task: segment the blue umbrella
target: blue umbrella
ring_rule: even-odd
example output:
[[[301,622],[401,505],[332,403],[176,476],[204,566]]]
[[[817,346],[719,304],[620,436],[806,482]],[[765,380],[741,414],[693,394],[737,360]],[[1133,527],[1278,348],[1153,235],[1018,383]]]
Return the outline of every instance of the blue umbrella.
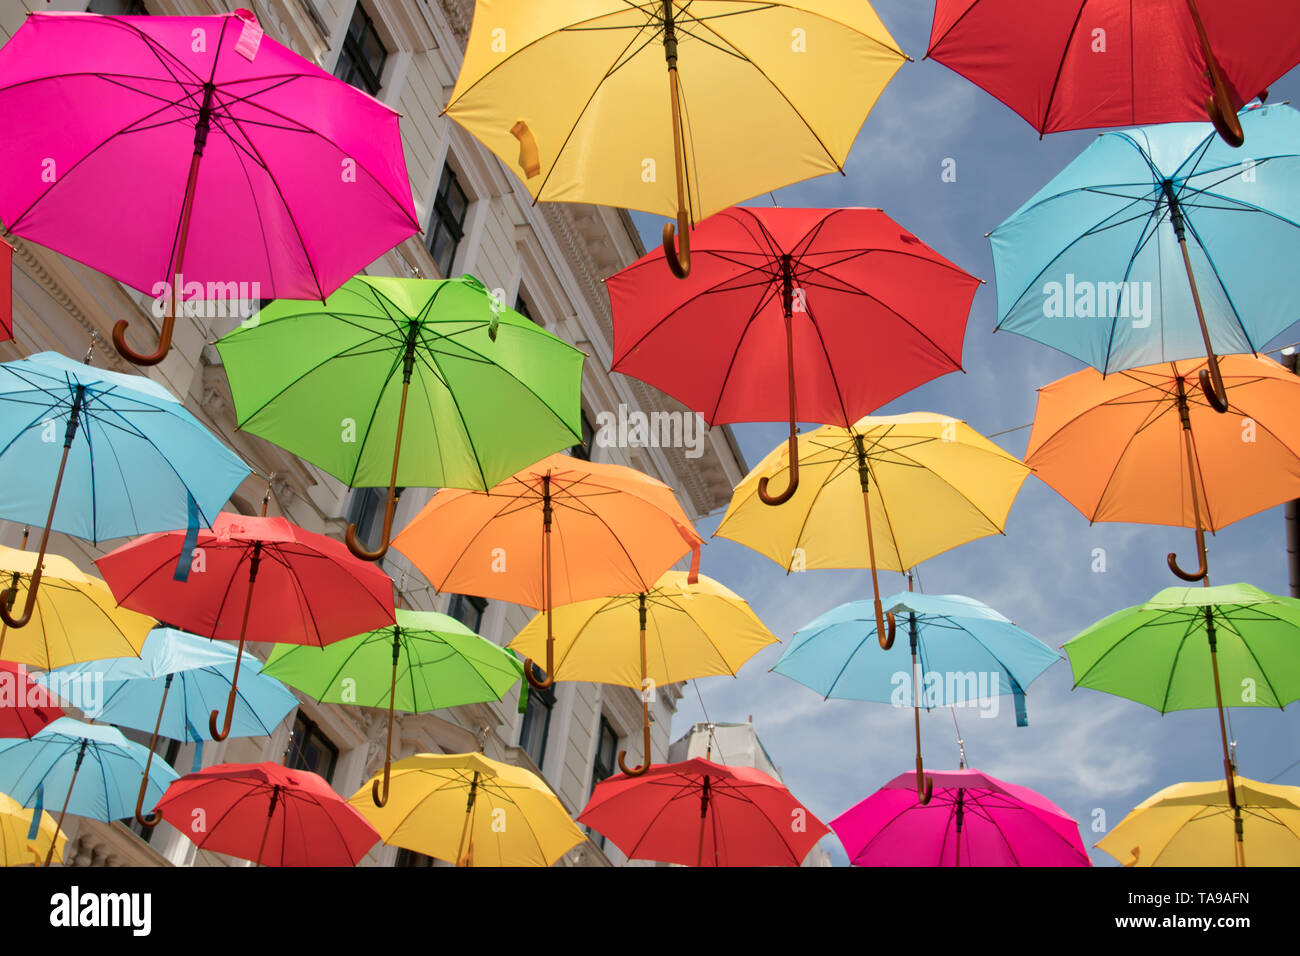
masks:
[[[0,790],[26,807],[35,807],[35,816],[39,818],[46,791],[66,794],[57,822],[55,841],[67,812],[108,822],[131,815],[139,775],[146,770],[149,753],[144,746],[127,740],[117,728],[85,723],[66,717],[57,719],[29,739],[0,739]],[[151,804],[157,802],[177,775],[168,765],[163,764],[149,771],[147,778]],[[84,762],[89,762],[88,773],[80,773]],[[44,861],[48,867],[52,853]]]
[[[108,723],[154,733],[149,746],[151,758],[158,735],[183,742],[198,741],[193,771],[201,768],[202,741],[213,739],[208,729],[208,715],[228,696],[236,671],[236,650],[231,646],[172,628],[159,627],[150,632],[142,648],[141,656],[92,661],[59,668],[46,675],[33,675],[33,680],[58,686],[66,681],[103,680],[105,687],[103,702],[94,717]],[[262,673],[262,662],[245,652],[229,735],[237,737],[269,736],[282,719],[299,704],[297,698],[279,681]],[[158,814],[142,815],[148,777],[142,779],[135,812],[138,822],[147,827],[156,826],[161,818]]]
[[[917,746],[917,785],[921,802],[928,802],[931,781],[924,777],[921,758],[919,709],[972,703],[980,699],[1012,694],[1020,727],[1027,724],[1023,690],[1061,655],[987,605],[963,595],[929,595],[903,591],[884,600],[893,633],[895,620],[906,630],[909,644],[895,643],[883,651],[876,635],[874,601],[846,602],[799,629],[773,669],[831,698],[881,702],[914,709]]]
[[[1300,114],[1285,105],[1250,107],[1239,115],[1251,146],[1248,154],[1226,145],[1210,124],[1169,124],[1106,132],[990,235],[997,278],[999,329],[1008,329],[1077,358],[1106,373],[1159,363],[1206,357],[1209,366],[1199,374],[1207,399],[1220,413],[1227,410],[1216,354],[1254,353],[1295,321],[1293,266],[1300,254]]]
[[[208,526],[250,470],[194,417],[169,390],[147,378],[102,370],[49,351],[0,365],[0,518],[33,525],[44,522],[36,573],[32,578],[23,615],[12,616],[13,589],[0,594],[0,616],[12,628],[27,624],[40,582],[40,569],[51,529],[95,541],[145,533]]]

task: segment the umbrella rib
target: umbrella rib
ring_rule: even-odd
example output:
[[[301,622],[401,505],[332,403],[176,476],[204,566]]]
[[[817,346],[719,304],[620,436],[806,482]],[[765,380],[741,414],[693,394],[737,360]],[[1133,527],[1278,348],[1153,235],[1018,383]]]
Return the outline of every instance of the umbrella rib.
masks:
[[[1066,37],[1065,43],[1059,58],[1052,85],[1040,122],[1039,131],[1045,131],[1047,127],[1059,82],[1070,50],[1071,43],[1077,31],[1083,12],[1087,5],[1088,0],[1080,0],[1080,4],[1069,32]]]

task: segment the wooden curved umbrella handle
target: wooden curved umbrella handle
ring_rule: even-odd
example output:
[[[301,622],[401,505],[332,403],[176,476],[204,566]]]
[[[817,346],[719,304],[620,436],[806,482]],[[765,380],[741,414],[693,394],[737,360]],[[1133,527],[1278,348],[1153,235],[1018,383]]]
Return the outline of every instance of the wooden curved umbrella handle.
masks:
[[[386,760],[382,780],[382,789],[380,780],[377,779],[372,782],[372,800],[377,808],[383,808],[388,801],[390,780],[391,760]]]
[[[357,526],[354,522],[349,524],[345,536],[346,545],[351,553],[359,559],[374,562],[381,560],[389,548],[391,541],[391,535],[396,505],[399,497],[395,488],[390,487],[389,493],[385,507],[384,519],[381,531],[381,542],[379,547],[373,551],[366,549],[357,536]]]
[[[1186,572],[1178,566],[1176,552],[1167,554],[1167,564],[1172,573],[1181,579],[1193,583],[1203,580],[1208,573],[1207,561],[1202,555],[1199,569],[1195,572]]]
[[[621,751],[618,755],[618,766],[624,775],[631,777],[644,775],[650,769],[650,752],[651,744],[649,723],[643,723],[643,763],[637,767],[629,768],[626,761],[627,751]]]
[[[220,742],[225,740],[229,735],[231,729],[233,713],[235,705],[235,690],[232,686],[228,699],[223,726],[218,730],[219,711],[215,710],[210,712],[209,729],[213,740]]]
[[[882,606],[878,597],[875,601],[875,611],[877,622],[877,632],[879,645],[884,650],[890,650],[894,644],[896,633],[896,618],[892,611],[882,615]]]
[[[535,665],[531,658],[526,658],[523,663],[525,676],[530,686],[538,690],[545,690],[551,688],[554,683],[554,678],[550,676],[550,670],[547,671],[547,676],[544,680],[540,680],[534,676]]]
[[[691,268],[689,229],[684,210],[678,215],[678,224],[666,223],[663,228],[663,245],[664,255],[671,272],[679,279],[685,279],[689,276]],[[677,246],[680,245],[680,253]]]
[[[933,794],[933,779],[925,775],[922,766],[921,761],[918,757],[917,763],[916,778],[916,788],[918,803],[925,806],[931,802]]]
[[[1225,89],[1216,83],[1213,94],[1206,100],[1206,108],[1208,116],[1222,140],[1234,148],[1240,148],[1244,143],[1244,135],[1237,112],[1232,108]]]
[[[137,366],[153,366],[163,361],[169,353],[174,327],[174,316],[168,313],[163,319],[158,345],[154,353],[145,355],[137,352],[127,344],[125,334],[130,325],[127,320],[117,320],[112,332],[112,339],[118,353]]]
[[[16,600],[17,592],[13,587],[7,588],[0,594],[0,617],[6,625],[12,628],[22,628],[29,623],[34,612],[36,595],[40,582],[39,568],[32,576],[23,612],[19,617],[12,616],[12,607]]]
[[[143,805],[146,794],[148,779],[148,772],[147,767],[141,783],[134,814],[136,821],[144,828],[151,829],[157,826],[162,820],[161,814],[155,811],[147,815],[142,815]]]
[[[1200,370],[1198,376],[1200,386],[1210,406],[1219,414],[1227,414],[1229,406],[1218,363],[1217,357],[1211,355],[1209,368]]]
[[[758,496],[763,503],[770,506],[778,506],[789,500],[796,493],[799,483],[799,466],[797,452],[797,439],[793,436],[789,439],[790,449],[789,483],[787,487],[781,494],[773,496],[768,494],[769,477],[765,476],[760,479],[758,490]]]

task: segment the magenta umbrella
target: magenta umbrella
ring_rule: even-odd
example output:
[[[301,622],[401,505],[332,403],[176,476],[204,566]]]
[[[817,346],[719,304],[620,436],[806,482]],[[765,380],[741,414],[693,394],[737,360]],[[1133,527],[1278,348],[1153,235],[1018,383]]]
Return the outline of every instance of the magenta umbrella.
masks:
[[[918,803],[914,774],[910,771],[896,777],[883,788],[831,821],[831,826],[848,853],[851,863],[857,866],[1090,866],[1091,862],[1081,840],[1077,822],[1043,796],[1027,788],[999,780],[972,768],[929,773],[935,785],[930,803]]]
[[[179,301],[279,298],[324,299],[354,273],[418,230],[398,126],[399,114],[263,35],[251,12],[206,17],[120,17],[34,12],[0,51],[0,217],[11,232],[65,254],[167,304],[156,352],[141,356],[126,345],[124,319],[113,330],[118,351],[137,364],[157,364],[167,355]]]

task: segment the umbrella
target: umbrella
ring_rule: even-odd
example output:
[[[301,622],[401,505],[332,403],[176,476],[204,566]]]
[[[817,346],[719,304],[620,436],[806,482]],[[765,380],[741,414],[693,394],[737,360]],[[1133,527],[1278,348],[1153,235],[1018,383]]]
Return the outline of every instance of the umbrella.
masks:
[[[883,652],[867,648],[877,636],[872,606],[863,600],[840,605],[800,629],[772,670],[822,693],[826,699],[853,699],[913,707],[916,739],[917,791],[921,803],[928,802],[933,782],[924,776],[921,752],[919,709],[975,703],[979,698],[1012,693],[1019,726],[1026,726],[1024,697],[1027,686],[1061,657],[1056,652],[987,605],[963,595],[929,595],[902,591],[883,600],[891,627],[897,614],[906,620],[909,647],[893,646]],[[904,694],[899,693],[898,675],[909,675]],[[904,662],[910,652],[910,666]]]
[[[517,173],[535,200],[595,203],[676,217],[682,253],[676,253],[671,222],[664,227],[664,249],[673,272],[681,279],[690,271],[689,226],[729,205],[788,184],[842,169],[854,140],[877,99],[906,57],[867,2],[849,5],[833,0],[736,4],[730,0],[665,0],[642,4],[597,0],[579,5],[478,4],[458,79],[445,111]],[[673,178],[658,172],[672,158]]]
[[[1244,852],[1240,807],[1233,782],[1235,768],[1228,742],[1222,685],[1242,688],[1240,706],[1284,707],[1300,696],[1300,599],[1274,596],[1245,583],[1213,587],[1167,588],[1142,605],[1117,612],[1091,626],[1063,645],[1072,666],[1075,687],[1083,686],[1135,700],[1162,712],[1213,707],[1218,711],[1228,801],[1236,818],[1238,850]]]
[[[49,351],[0,365],[0,467],[6,478],[0,485],[0,518],[33,525],[45,522],[23,613],[15,618],[11,611],[13,588],[0,594],[0,618],[11,627],[23,627],[32,619],[51,529],[95,541],[140,533],[206,525],[249,473],[247,466],[212,435],[167,388],[143,377],[101,370]]]
[[[1293,29],[1295,8],[1288,0],[1254,0],[1246,11],[1232,0],[1197,0],[1136,4],[1126,0],[1082,0],[1078,4],[1028,3],[1013,0],[937,0],[927,55],[984,88],[1042,133],[1076,129],[1196,120],[1208,114],[1226,141],[1238,147],[1244,139],[1234,115],[1243,104],[1300,63],[1300,40]]]
[[[612,839],[629,859],[645,859],[688,865],[735,866],[798,866],[829,829],[790,794],[780,781],[753,767],[730,767],[697,757],[683,762],[652,767],[644,776],[617,775],[598,783],[578,820]]]
[[[237,667],[234,649],[193,634],[161,626],[150,632],[138,656],[66,666],[51,672],[43,681],[54,685],[81,680],[101,680],[105,687],[103,700],[95,716],[106,723],[153,733],[149,745],[150,761],[159,735],[182,742],[194,741],[200,745],[194,759],[198,770],[202,741],[209,738],[204,719],[213,709],[213,704],[230,691]],[[264,674],[261,661],[244,651],[241,664],[247,672],[238,690],[229,734],[235,737],[270,736],[281,720],[298,705],[297,698],[278,681]],[[154,827],[162,818],[156,814],[142,815],[148,768],[147,762],[134,815],[141,826]]]
[[[798,437],[798,457],[804,480],[787,505],[776,511],[756,506],[761,483],[791,469],[788,447],[781,445],[756,466],[736,488],[716,535],[745,545],[787,568],[871,568],[877,631],[883,648],[892,645],[879,596],[877,568],[904,571],[935,555],[972,540],[1002,532],[1009,511],[1029,468],[961,421],[927,412],[863,418],[850,427],[824,426]],[[874,528],[885,533],[878,543]]]
[[[386,805],[377,809],[370,797],[378,778],[351,797],[350,804],[375,827],[384,842],[463,866],[550,866],[585,838],[561,803],[541,779],[526,769],[492,760],[479,753],[460,754],[417,754],[392,765],[392,789]]]
[[[152,768],[146,748],[125,738],[118,729],[104,725],[90,724],[64,717],[49,724],[30,739],[0,740],[0,791],[24,806],[41,810],[46,794],[65,794],[54,831],[60,832],[67,812],[107,822],[131,816],[139,776],[148,766],[147,785],[150,799],[156,801],[177,775],[166,763]],[[50,865],[55,847],[52,843],[45,856],[45,866]],[[86,774],[81,773],[82,764],[89,759],[90,764]]]
[[[1174,784],[1145,799],[1095,845],[1127,866],[1233,866],[1236,850],[1234,818],[1224,780]],[[1251,836],[1250,857],[1254,866],[1300,866],[1300,788],[1260,782],[1237,776],[1235,788],[1236,800]]]
[[[554,608],[551,614],[558,637],[553,666],[568,680],[611,683],[639,689],[643,706],[643,763],[637,768],[628,768],[625,752],[618,755],[619,766],[629,777],[645,773],[650,765],[650,704],[658,687],[707,676],[735,675],[739,667],[765,647],[778,642],[743,599],[713,579],[702,576],[693,581],[687,572],[667,571],[649,591],[593,599]],[[531,658],[543,654],[548,625],[539,614],[511,642],[509,647]]]
[[[19,631],[0,621],[0,660],[24,664],[48,670],[81,661],[138,655],[155,621],[145,615],[120,607],[105,581],[82,573],[69,559],[53,554],[45,554],[42,564],[42,586],[32,605],[30,624]],[[36,574],[38,554],[0,546],[0,579],[8,577],[6,593],[16,599],[24,589],[29,589]]]
[[[67,715],[53,702],[56,698],[31,676],[23,665],[0,660],[0,738],[28,738],[56,719]]]
[[[1300,113],[1282,105],[1249,110],[1241,118],[1259,161],[1246,161],[1216,138],[1208,125],[1179,124],[1105,133],[990,235],[997,273],[999,326],[1074,356],[1105,373],[1156,363],[1204,357],[1209,361],[1198,377],[1208,401],[1221,413],[1227,408],[1218,354],[1256,352],[1296,320],[1287,268],[1300,252],[1300,190],[1295,187],[1295,171],[1300,163]]]
[[[53,846],[52,862],[62,862],[67,840],[66,834],[57,832],[54,818],[44,811],[39,811],[36,815],[39,819],[34,835],[31,826],[34,814],[6,795],[0,792],[0,866],[40,865]]]
[[[0,52],[0,125],[9,132],[0,148],[0,216],[12,232],[63,253],[167,304],[155,353],[138,354],[125,342],[126,320],[117,322],[112,336],[119,352],[136,364],[155,365],[167,356],[180,299],[217,300],[238,286],[240,298],[324,298],[348,278],[418,229],[395,111],[268,38],[247,10],[206,17],[103,17],[85,14],[31,14]]]
[[[198,533],[193,564],[202,566],[188,583],[176,581],[172,570],[184,546],[182,533],[150,534],[127,543],[96,562],[122,606],[153,611],[157,617],[186,630],[220,640],[237,640],[239,653],[230,680],[224,723],[218,731],[218,710],[211,711],[208,728],[214,740],[225,740],[232,728],[243,647],[247,641],[323,645],[393,622],[392,580],[377,567],[353,557],[342,542],[304,530],[283,518],[246,516],[222,512],[213,523],[212,530]]]
[[[911,772],[899,775],[881,789],[831,821],[830,825],[846,849],[852,866],[1091,866],[1090,860],[1082,842],[1077,822],[1052,802],[1029,788],[1004,782],[973,768],[931,772],[934,783],[933,799],[926,803],[918,801]]]
[[[797,485],[796,422],[802,420],[847,426],[908,390],[961,367],[962,345],[971,302],[980,281],[944,259],[878,209],[735,208],[707,219],[695,232],[694,273],[685,283],[664,283],[654,251],[607,280],[616,329],[613,369],[640,378],[702,413],[710,423],[789,420],[792,468],[788,490],[769,498],[764,487],[760,497],[774,505],[789,499]],[[771,386],[784,377],[789,385],[786,394]]]
[[[1220,367],[1232,416],[1212,415],[1207,398],[1187,386],[1205,360],[1151,366],[1106,376],[1088,368],[1041,388],[1025,461],[1044,480],[1091,521],[1125,521],[1195,528],[1199,567],[1194,573],[1181,570],[1173,553],[1167,559],[1171,572],[1188,581],[1207,580],[1204,530],[1215,531],[1242,518],[1300,496],[1300,424],[1293,412],[1300,399],[1300,379],[1265,357],[1225,356]]]
[[[253,861],[257,866],[355,866],[378,840],[377,832],[316,773],[265,762],[254,764],[219,764],[179,778],[169,788],[158,805],[158,813],[202,849]]]
[[[439,591],[451,591],[517,603],[542,610],[548,622],[555,606],[611,595],[649,591],[664,572],[689,551],[693,552],[692,574],[697,570],[700,540],[669,486],[643,473],[620,465],[591,463],[565,455],[552,455],[522,470],[486,492],[440,489],[394,541],[395,547],[412,562]],[[525,661],[524,674],[532,686],[543,690],[555,680],[554,635],[548,623],[545,677],[539,680],[530,661]],[[552,567],[552,551],[557,552],[558,571]]]
[[[373,795],[376,806],[383,807],[388,797],[392,757],[393,710],[416,713],[501,699],[522,676],[522,666],[512,654],[480,636],[447,614],[396,609],[396,623],[330,644],[323,649],[279,644],[268,658],[265,671],[321,701],[389,709],[387,746],[382,788],[377,783]]]
[[[278,301],[259,312],[257,325],[238,328],[216,343],[232,388],[239,428],[259,435],[316,464],[348,485],[376,486],[387,480],[389,489],[381,542],[375,552],[362,548],[351,525],[346,542],[356,556],[378,561],[387,550],[399,485],[486,489],[540,458],[581,441],[581,375],[585,354],[522,316],[505,309],[472,277],[440,281],[358,276],[323,303]],[[416,413],[407,421],[408,393]]]

